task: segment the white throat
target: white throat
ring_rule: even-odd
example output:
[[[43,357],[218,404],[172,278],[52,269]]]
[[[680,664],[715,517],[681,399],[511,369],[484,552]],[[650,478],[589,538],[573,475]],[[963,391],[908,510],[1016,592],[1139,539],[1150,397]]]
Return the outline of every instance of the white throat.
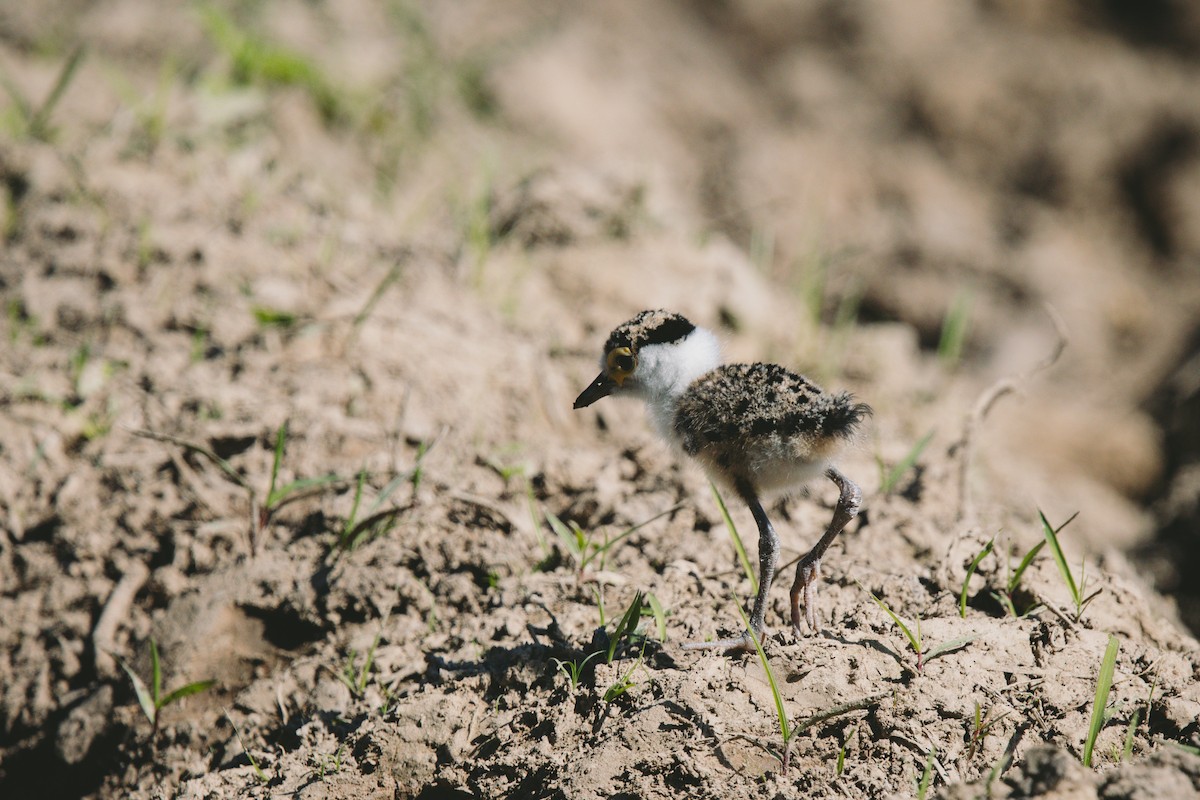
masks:
[[[643,346],[638,352],[637,383],[630,388],[634,394],[643,398],[647,404],[652,422],[660,434],[672,442],[676,439],[673,423],[677,400],[693,381],[721,364],[720,346],[716,336],[708,330],[698,327],[678,342]]]

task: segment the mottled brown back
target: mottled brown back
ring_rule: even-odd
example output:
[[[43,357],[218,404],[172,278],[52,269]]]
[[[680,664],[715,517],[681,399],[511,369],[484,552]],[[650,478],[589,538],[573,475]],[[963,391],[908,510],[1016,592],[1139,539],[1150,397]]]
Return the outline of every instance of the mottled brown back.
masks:
[[[776,364],[726,364],[697,379],[680,398],[675,415],[674,426],[684,450],[738,477],[753,480],[754,462],[778,459],[817,460],[840,440],[851,438],[863,417],[871,413],[869,406],[856,402],[849,392],[827,394],[811,381]]]

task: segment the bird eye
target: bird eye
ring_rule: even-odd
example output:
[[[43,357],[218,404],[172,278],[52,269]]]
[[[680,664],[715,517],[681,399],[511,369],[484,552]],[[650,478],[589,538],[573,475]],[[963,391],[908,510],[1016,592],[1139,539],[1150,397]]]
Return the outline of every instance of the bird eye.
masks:
[[[620,347],[610,351],[606,359],[609,374],[620,386],[624,379],[636,369],[636,358],[629,347]]]

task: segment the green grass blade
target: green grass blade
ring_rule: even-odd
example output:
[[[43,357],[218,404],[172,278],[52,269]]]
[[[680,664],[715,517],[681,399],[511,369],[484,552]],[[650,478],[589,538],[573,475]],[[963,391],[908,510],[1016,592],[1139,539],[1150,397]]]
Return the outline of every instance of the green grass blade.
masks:
[[[924,800],[932,782],[933,769],[936,753],[936,749],[930,748],[922,776],[917,787],[917,796],[918,800]]]
[[[422,441],[418,444],[413,467],[409,475],[409,481],[411,485],[414,497],[419,489],[423,476],[423,462],[428,453],[436,443],[435,439],[433,443],[429,443]]]
[[[328,474],[321,476],[296,480],[275,489],[268,495],[266,504],[268,509],[275,510],[290,497],[306,490],[330,485],[343,481],[341,477],[335,474]]]
[[[598,549],[598,553],[605,553],[617,544],[633,533],[651,523],[680,509],[684,505],[682,503],[674,505],[670,508],[663,511],[642,522],[636,524],[628,528],[618,535],[607,541]]]
[[[710,486],[732,540],[736,552],[743,569],[751,584],[753,593],[758,593],[758,580],[751,565],[741,538],[719,491],[714,483],[710,482]]]
[[[1105,654],[1102,660],[1100,671],[1098,676],[1090,723],[1082,759],[1084,766],[1091,768],[1095,742],[1104,723],[1108,695],[1112,684],[1119,647],[1119,641],[1116,636],[1110,634]]]
[[[79,45],[72,52],[59,74],[55,84],[51,91],[33,116],[29,123],[29,132],[32,137],[41,140],[47,140],[50,135],[49,119],[55,108],[71,82],[86,52],[84,45]]]
[[[244,477],[226,460],[218,455],[214,451],[197,444],[169,434],[164,434],[148,430],[132,430],[133,435],[158,441],[174,444],[206,458],[218,467],[233,481],[247,491],[250,495],[254,496],[254,489]]]
[[[288,431],[288,426],[286,420],[277,430],[273,461],[266,504],[269,509],[273,506],[272,498],[275,498],[278,475],[282,460]]]
[[[1024,573],[1046,544],[1045,539],[1035,545],[1030,551],[1028,551],[1020,563],[1017,569],[1012,575],[1008,583],[1008,592],[1010,594],[1016,590]]]
[[[164,697],[160,699],[159,703],[160,707],[165,707],[184,698],[203,692],[209,689],[218,682],[214,679],[209,679],[191,683],[177,688],[172,691]]]
[[[640,621],[644,598],[643,592],[638,591],[630,605],[618,623],[610,639],[606,654],[606,663],[612,663],[619,643],[625,635],[632,632]]]
[[[572,555],[579,559],[583,557],[583,550],[575,533],[556,515],[552,512],[546,510],[545,517],[552,530]]]
[[[958,293],[944,317],[937,351],[939,359],[947,366],[954,366],[960,361],[967,336],[971,306],[971,297],[969,292],[963,291]]]
[[[25,131],[28,131],[29,125],[34,113],[32,107],[27,98],[10,78],[7,73],[0,69],[0,83],[5,89],[17,111],[24,126]]]
[[[252,313],[257,324],[263,327],[291,328],[298,320],[297,315],[291,312],[262,306],[254,306]]]
[[[988,799],[992,796],[992,785],[1003,773],[1011,763],[1011,754],[1007,749],[997,758],[989,772],[985,782],[985,788]]]
[[[994,541],[993,537],[974,558],[967,568],[960,595],[959,602],[960,617],[965,619],[965,613],[969,583],[971,578],[982,560],[993,551]]]
[[[774,701],[783,741],[785,747],[791,738],[792,734],[782,697],[776,680],[758,636],[751,626],[749,620],[741,606],[734,597],[734,604],[743,622],[745,630],[749,633],[767,677]]]
[[[979,634],[975,634],[941,643],[931,648],[928,652],[924,654],[924,662],[927,663],[940,656],[944,655],[962,648],[978,638]]]
[[[551,658],[555,663],[556,667],[568,680],[571,690],[574,691],[578,684],[578,672],[580,668],[578,664],[574,662],[567,662],[557,658]]]
[[[905,457],[888,472],[886,472],[881,482],[880,491],[886,494],[890,494],[907,471],[914,466],[922,453],[934,436],[935,431],[931,430],[913,446]]]
[[[152,688],[152,692],[151,696],[156,708],[162,707],[161,696],[161,669],[159,653],[155,639],[152,637],[150,640],[151,662]]]
[[[601,628],[606,627],[606,614],[603,590],[603,584],[598,582],[598,585],[593,585],[591,588],[596,599],[599,618],[599,624]]]
[[[603,695],[604,702],[611,703],[623,695],[633,686],[632,675],[639,664],[635,662],[620,678],[608,687]]]
[[[655,622],[659,640],[666,642],[666,614],[664,609],[657,597],[652,593],[646,593],[645,598]]]
[[[888,605],[868,590],[868,593],[874,602],[890,616],[907,638],[914,652],[918,654],[921,654],[921,645],[920,638],[914,635],[910,628],[905,624],[897,614],[892,611]]]
[[[234,731],[239,743],[251,764],[257,777],[265,785],[270,781],[253,755],[247,747],[241,735],[240,731],[234,723],[226,709],[225,716]]]
[[[1131,756],[1134,742],[1135,735],[1139,721],[1140,710],[1135,710],[1128,725],[1121,755],[1119,760],[1123,762]]]
[[[375,653],[381,639],[381,634],[377,634],[374,638],[373,642],[367,653],[357,679],[358,694],[362,694],[365,690],[374,661]]]
[[[845,761],[846,753],[850,743],[857,733],[858,727],[856,723],[847,734],[839,750],[836,765],[835,775],[840,776],[844,773]]]
[[[345,521],[343,528],[343,540],[348,539],[355,526],[363,491],[363,487],[366,479],[366,470],[360,470],[356,483],[356,487],[351,510]]]
[[[408,477],[404,475],[398,475],[391,480],[383,489],[373,503],[368,512],[368,516],[374,515],[396,490],[408,480]]]
[[[384,278],[376,287],[366,302],[354,318],[352,324],[354,329],[359,329],[373,311],[375,307],[390,287],[402,277],[404,268],[404,261],[402,260],[392,266]]]
[[[1010,615],[1015,618],[1019,617],[1013,602],[1007,594],[996,592],[992,592],[991,595],[1006,611]]]
[[[145,684],[125,661],[118,657],[118,661],[131,680],[139,705],[150,723],[154,725],[157,715],[157,709],[154,700]]]
[[[1038,513],[1042,524],[1045,538],[1049,544],[1060,572],[1067,584],[1073,600],[1078,607],[1080,601],[1080,592],[1061,546],[1057,535],[1059,531],[1072,521],[1078,512],[1056,529],[1050,525],[1043,512],[1039,509]]]

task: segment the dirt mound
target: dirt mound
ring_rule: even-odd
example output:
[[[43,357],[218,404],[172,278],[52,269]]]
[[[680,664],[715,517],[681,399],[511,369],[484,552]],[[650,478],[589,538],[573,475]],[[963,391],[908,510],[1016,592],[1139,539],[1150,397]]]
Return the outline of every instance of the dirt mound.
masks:
[[[1157,2],[1146,19],[1115,2],[1084,12],[1072,4],[612,3],[583,7],[517,3],[207,4],[189,7],[63,1],[0,14],[0,200],[5,343],[0,369],[0,796],[606,797],[918,795],[922,783],[947,796],[1177,796],[1200,789],[1200,650],[1160,586],[1185,592],[1194,516],[1194,323],[1200,303],[1196,17],[1183,3]],[[793,636],[780,589],[768,614],[767,660],[683,652],[678,642],[734,633],[751,586],[705,477],[658,443],[632,403],[571,412],[613,325],[648,307],[669,307],[718,332],[730,360],[776,360],[873,405],[873,428],[840,465],[866,490],[865,510],[825,560],[821,634]],[[787,561],[804,552],[829,520],[835,492],[823,485],[772,503]],[[1051,557],[1038,512],[1061,531],[1064,561]],[[1097,683],[1115,641],[1111,691],[1096,709]],[[751,515],[729,508],[744,536]]]

